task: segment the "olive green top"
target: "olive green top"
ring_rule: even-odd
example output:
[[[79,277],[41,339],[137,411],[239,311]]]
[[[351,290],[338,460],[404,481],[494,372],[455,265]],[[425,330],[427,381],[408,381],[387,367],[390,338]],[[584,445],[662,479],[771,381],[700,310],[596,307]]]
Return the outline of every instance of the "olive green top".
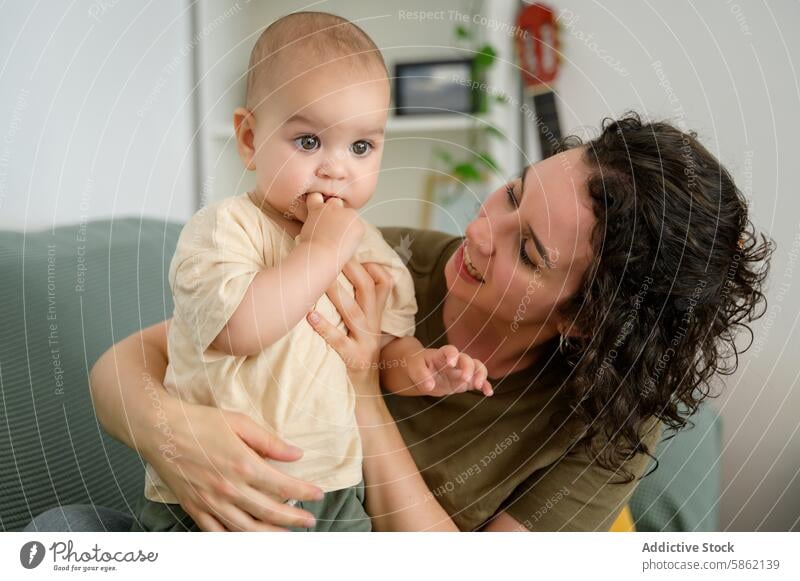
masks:
[[[442,398],[386,395],[387,404],[420,471],[434,496],[462,530],[479,530],[493,515],[505,511],[531,531],[607,531],[634,489],[637,483],[620,484],[621,476],[594,463],[581,446],[571,446],[577,434],[565,425],[555,431],[550,422],[551,415],[567,406],[565,386],[569,370],[551,341],[533,367],[491,381],[495,394],[488,398],[475,391]],[[418,306],[416,336],[424,345],[435,348],[448,343],[441,313],[446,290],[444,265],[463,239],[440,233],[410,229],[382,228],[385,239],[406,260],[414,280]],[[647,468],[651,458],[641,454],[628,461],[625,468],[639,477]],[[645,440],[651,452],[660,438],[661,424],[654,420]]]

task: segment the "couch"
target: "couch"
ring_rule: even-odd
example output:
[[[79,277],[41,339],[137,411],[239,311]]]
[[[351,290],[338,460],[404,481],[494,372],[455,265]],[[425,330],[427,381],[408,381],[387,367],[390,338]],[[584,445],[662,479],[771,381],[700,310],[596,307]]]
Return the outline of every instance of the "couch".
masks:
[[[0,531],[21,530],[34,516],[51,507],[70,504],[95,504],[130,513],[143,484],[143,463],[136,453],[106,435],[96,419],[88,386],[88,373],[98,357],[113,343],[142,328],[171,316],[173,306],[166,273],[182,224],[148,219],[131,218],[83,222],[37,232],[2,231],[0,237],[0,388]],[[656,453],[660,467],[640,483],[629,505],[638,531],[716,530],[719,492],[720,421],[710,408],[704,406],[694,419],[695,427],[661,443]]]

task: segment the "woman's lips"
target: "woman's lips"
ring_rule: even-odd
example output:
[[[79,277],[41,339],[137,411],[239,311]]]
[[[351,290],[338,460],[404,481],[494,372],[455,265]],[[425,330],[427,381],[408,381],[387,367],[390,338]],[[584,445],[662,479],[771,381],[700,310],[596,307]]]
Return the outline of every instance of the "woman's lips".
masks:
[[[463,243],[458,249],[455,256],[455,264],[459,277],[472,284],[483,284],[483,281],[473,276],[467,268],[464,256],[465,246]]]

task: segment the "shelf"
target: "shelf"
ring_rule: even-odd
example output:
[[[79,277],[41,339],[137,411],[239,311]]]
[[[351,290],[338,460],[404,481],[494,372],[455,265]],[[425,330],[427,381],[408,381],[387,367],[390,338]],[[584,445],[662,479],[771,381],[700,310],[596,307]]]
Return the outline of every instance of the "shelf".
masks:
[[[387,124],[387,133],[418,133],[448,131],[465,131],[475,126],[478,119],[465,115],[427,115],[390,117]]]

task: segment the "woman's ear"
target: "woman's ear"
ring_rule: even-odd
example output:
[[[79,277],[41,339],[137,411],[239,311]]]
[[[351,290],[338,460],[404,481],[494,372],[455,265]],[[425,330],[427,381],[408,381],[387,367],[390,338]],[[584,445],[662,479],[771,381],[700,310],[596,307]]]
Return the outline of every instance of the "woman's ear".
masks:
[[[573,339],[581,338],[585,336],[571,321],[560,321],[557,326],[557,330],[558,334],[566,340]]]
[[[569,354],[569,350],[575,344],[571,341],[584,337],[584,333],[583,335],[573,323],[561,322],[556,326],[557,332],[558,350],[563,354]]]
[[[256,170],[254,137],[255,125],[255,118],[253,114],[249,109],[242,107],[235,108],[233,119],[238,151],[241,160],[246,169],[252,171]]]

